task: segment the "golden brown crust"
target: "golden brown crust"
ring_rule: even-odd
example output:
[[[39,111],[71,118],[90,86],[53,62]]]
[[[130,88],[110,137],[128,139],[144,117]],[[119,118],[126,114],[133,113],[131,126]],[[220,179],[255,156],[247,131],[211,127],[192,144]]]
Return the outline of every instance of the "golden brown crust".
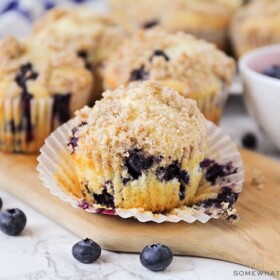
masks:
[[[140,31],[132,38],[126,40],[123,44],[109,59],[104,69],[104,81],[105,88],[112,89],[122,84],[127,84],[130,80],[132,71],[140,68],[144,66],[144,69],[147,73],[148,79],[162,81],[178,89],[183,96],[192,96],[198,94],[208,94],[212,87],[219,87],[218,82],[230,84],[235,70],[235,64],[233,60],[220,51],[213,45],[202,40],[199,40],[190,35],[182,33],[171,34],[159,29],[151,29],[153,30]],[[163,55],[157,56],[152,56],[155,50],[163,51],[168,56],[167,60]],[[183,89],[177,88],[177,86]]]

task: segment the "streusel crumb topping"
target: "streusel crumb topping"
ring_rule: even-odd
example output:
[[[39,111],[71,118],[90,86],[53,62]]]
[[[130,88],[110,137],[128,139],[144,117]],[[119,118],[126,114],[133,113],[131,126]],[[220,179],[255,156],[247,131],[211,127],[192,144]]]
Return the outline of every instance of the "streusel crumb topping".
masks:
[[[142,80],[163,80],[183,83],[183,92],[181,92],[184,96],[188,96],[194,93],[206,92],[210,90],[211,85],[217,84],[217,80],[222,82],[231,83],[232,78],[235,71],[235,64],[233,60],[220,51],[212,44],[202,40],[196,39],[194,36],[180,32],[175,34],[171,34],[157,28],[150,30],[140,31],[131,39],[126,40],[122,46],[117,51],[113,53],[104,69],[105,81],[105,87],[112,88],[111,83],[112,79],[116,79],[115,83],[119,85],[126,84],[131,80],[132,72],[141,68],[145,75]]]
[[[97,153],[101,152],[103,160],[109,160],[108,164],[113,166],[118,169],[123,163],[123,158],[133,149],[140,149],[145,151],[149,155],[161,158],[163,164],[184,158],[189,159],[193,150],[203,149],[207,132],[204,118],[198,109],[195,101],[181,97],[175,90],[167,87],[163,87],[160,83],[151,81],[145,82],[136,82],[132,83],[126,87],[122,86],[114,91],[107,91],[103,94],[104,98],[96,103],[93,108],[86,107],[78,112],[76,117],[74,126],[79,127],[78,131],[75,135],[79,141],[75,151],[85,153],[91,158],[91,154]]]
[[[85,69],[84,61],[71,51],[66,50],[62,52],[55,49],[48,45],[40,44],[31,40],[20,41],[13,37],[9,37],[0,42],[0,96],[11,96],[20,95],[22,92],[21,86],[17,80],[20,75],[22,80],[26,74],[26,91],[34,96],[47,96],[55,94],[77,93],[91,87],[92,81],[91,73]]]

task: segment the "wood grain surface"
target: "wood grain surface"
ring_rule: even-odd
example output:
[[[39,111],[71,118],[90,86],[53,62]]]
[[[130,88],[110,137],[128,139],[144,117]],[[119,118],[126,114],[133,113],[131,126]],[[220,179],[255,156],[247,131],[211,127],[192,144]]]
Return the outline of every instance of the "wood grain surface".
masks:
[[[198,256],[224,260],[241,264],[261,270],[268,271],[280,271],[280,164],[263,156],[243,150],[242,154],[245,165],[245,186],[236,205],[241,217],[240,223],[233,225],[229,225],[219,220],[212,220],[206,224],[197,223],[189,224],[184,222],[156,224],[151,222],[147,223],[141,223],[131,219],[127,220],[116,217],[91,214],[79,209],[74,209],[68,204],[51,195],[42,185],[35,169],[37,162],[34,156],[0,154],[0,187],[31,206],[64,227],[82,238],[89,237],[97,241],[104,249],[129,252],[140,252],[145,245],[156,242],[163,243],[171,247],[176,254]],[[265,187],[262,191],[252,184],[252,172],[255,168],[261,171],[265,177]]]

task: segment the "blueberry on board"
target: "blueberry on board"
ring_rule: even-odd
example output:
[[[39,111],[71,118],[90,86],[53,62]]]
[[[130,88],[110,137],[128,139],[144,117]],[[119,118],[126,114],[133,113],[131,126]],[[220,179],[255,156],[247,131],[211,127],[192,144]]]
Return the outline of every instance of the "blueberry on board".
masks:
[[[0,211],[2,208],[3,203],[1,197],[0,199]]]
[[[101,254],[101,248],[99,244],[88,238],[87,238],[83,240],[82,240],[75,244],[72,248],[72,254],[75,259],[82,263],[88,264],[91,263],[95,262],[100,256]]]
[[[255,149],[257,146],[257,140],[256,136],[252,133],[247,133],[243,136],[242,141],[242,143],[245,148],[251,149]]]
[[[140,261],[143,266],[148,269],[152,271],[161,271],[165,269],[166,267],[170,265],[173,259],[173,254],[171,250],[167,246],[160,244],[152,244],[154,245],[149,245],[144,248],[140,255]]]
[[[0,213],[0,230],[6,234],[11,236],[15,236],[19,235],[20,232],[22,232],[26,225],[27,220],[26,216],[20,209],[16,208],[14,209],[8,209]]]

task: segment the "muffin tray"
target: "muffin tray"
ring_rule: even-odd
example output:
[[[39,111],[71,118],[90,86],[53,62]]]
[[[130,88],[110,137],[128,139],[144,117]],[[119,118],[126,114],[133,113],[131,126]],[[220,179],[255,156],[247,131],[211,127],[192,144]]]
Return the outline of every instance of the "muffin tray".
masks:
[[[248,151],[241,151],[245,166],[245,186],[236,205],[242,219],[235,225],[230,225],[220,220],[212,220],[205,224],[198,222],[191,224],[182,222],[157,224],[152,222],[142,223],[132,219],[123,219],[119,217],[93,214],[77,209],[53,196],[41,185],[36,169],[37,162],[35,156],[14,155],[0,154],[0,188],[20,199],[81,238],[88,237],[92,238],[102,245],[104,249],[127,252],[139,252],[147,244],[158,242],[163,243],[171,247],[176,254],[198,256],[223,260],[241,264],[271,273],[277,274],[280,268],[280,210],[279,206],[280,190],[280,164],[270,159]],[[265,177],[265,188],[261,190],[256,185],[252,184],[254,169],[260,170]]]

